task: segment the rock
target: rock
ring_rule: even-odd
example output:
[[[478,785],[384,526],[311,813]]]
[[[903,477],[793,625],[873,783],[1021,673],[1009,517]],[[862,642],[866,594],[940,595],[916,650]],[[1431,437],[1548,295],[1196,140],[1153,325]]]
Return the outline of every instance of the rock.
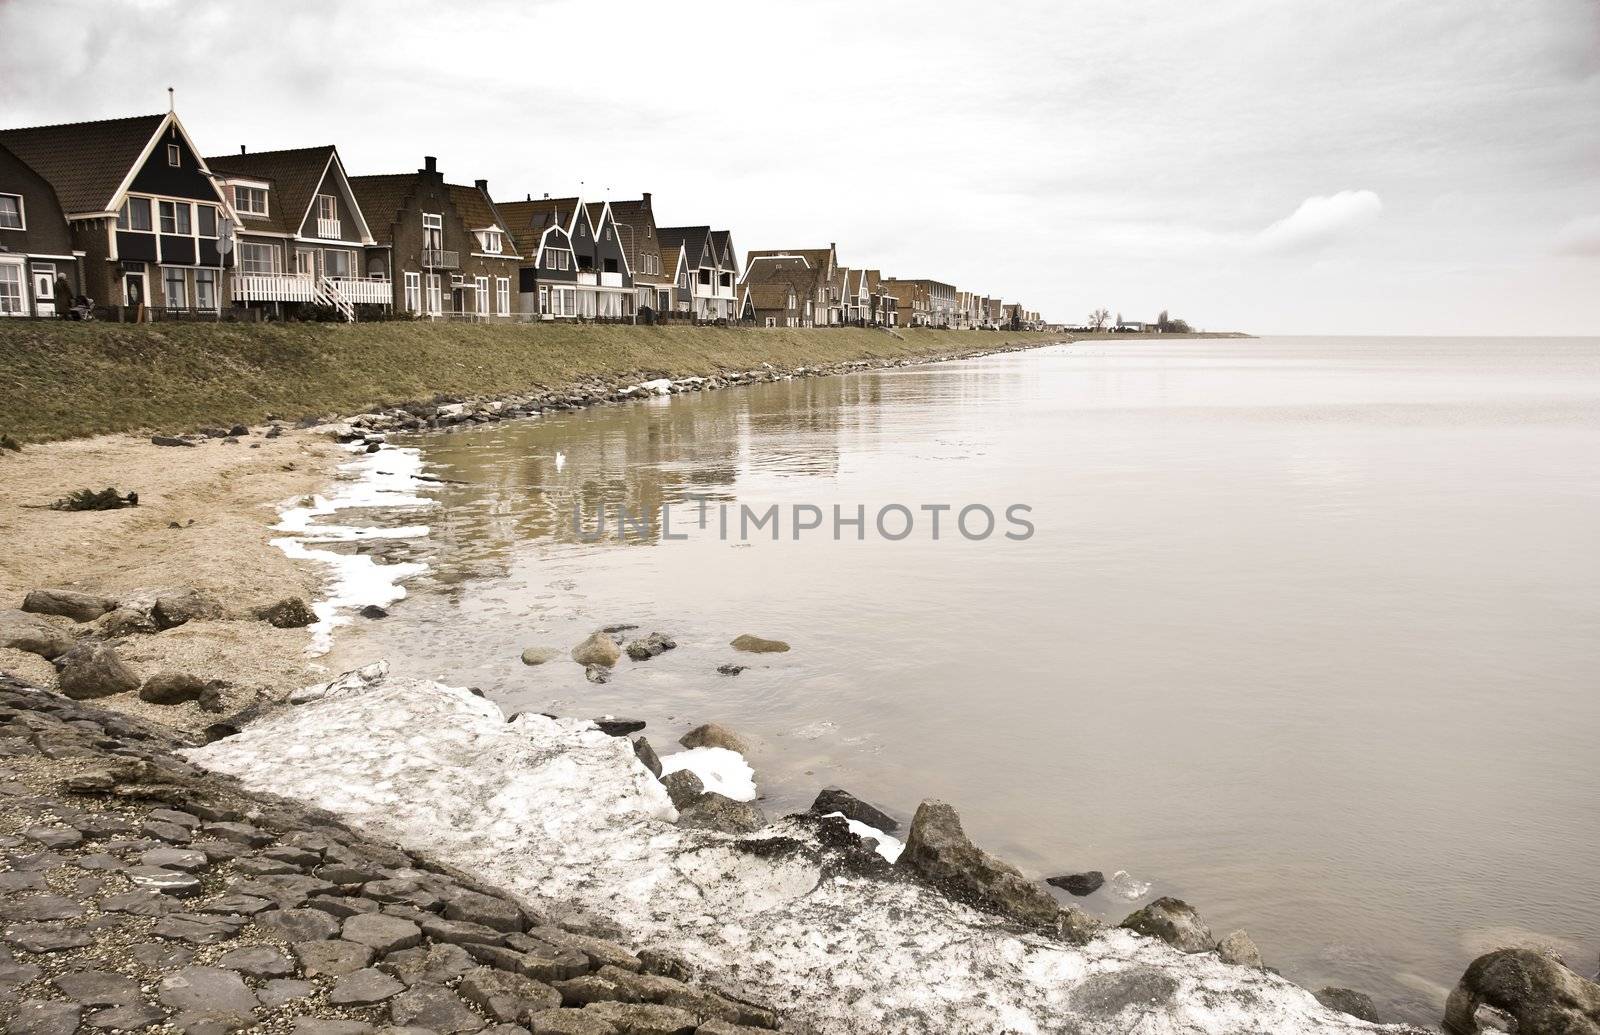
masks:
[[[1451,1035],[1476,1035],[1480,1030],[1474,1014],[1485,1004],[1513,1018],[1518,1035],[1600,1035],[1600,984],[1587,980],[1549,955],[1530,949],[1502,948],[1478,957],[1469,966],[1446,1002],[1443,1030]],[[1314,994],[1326,1006],[1369,1020],[1377,1020],[1351,1007],[1372,1009],[1370,999],[1345,989],[1324,989]],[[1340,993],[1338,999],[1324,998],[1331,993]]]
[[[247,977],[256,979],[281,978],[292,975],[295,968],[293,962],[277,946],[263,945],[253,945],[237,948],[224,954],[216,960],[216,965],[222,968],[237,971]]]
[[[85,947],[93,943],[89,933],[81,930],[56,928],[40,924],[15,924],[4,928],[0,935],[8,944],[32,953],[43,954]]]
[[[623,947],[611,942],[546,925],[529,928],[528,936],[550,946],[586,957],[593,968],[612,966],[622,970],[638,972],[644,969],[642,959]]]
[[[445,984],[477,967],[467,952],[459,944],[437,943],[419,946],[390,954],[378,965],[380,969],[394,976],[408,986],[420,983]]]
[[[633,661],[645,661],[657,656],[669,650],[675,649],[677,645],[671,638],[659,632],[655,632],[646,637],[629,642],[625,648],[628,655]]]
[[[167,1006],[178,1011],[203,1015],[253,1019],[253,1010],[260,1004],[237,972],[216,967],[188,966],[164,977],[159,986],[159,998]]]
[[[776,653],[787,652],[791,649],[789,645],[783,641],[767,639],[749,634],[743,634],[732,640],[730,645],[736,650],[754,653]]]
[[[1264,969],[1265,965],[1262,956],[1253,941],[1244,930],[1237,930],[1225,937],[1217,946],[1217,954],[1224,962],[1239,966],[1249,967],[1255,969]]]
[[[765,825],[766,821],[764,814],[760,808],[749,802],[739,802],[713,791],[701,795],[691,803],[679,810],[678,825],[685,827],[718,831],[733,834],[751,833]]]
[[[597,1015],[592,1015],[583,1010],[565,1009],[552,1009],[530,1015],[527,1022],[531,1035],[617,1035],[618,1030],[613,1024]]]
[[[675,807],[681,811],[705,793],[704,784],[698,776],[689,770],[678,770],[660,779]]]
[[[529,666],[538,666],[556,660],[562,655],[558,648],[546,647],[529,647],[522,652],[521,659],[522,663]]]
[[[679,742],[684,748],[711,747],[723,748],[742,754],[748,753],[749,747],[743,740],[727,728],[715,723],[708,723],[694,729],[679,738]]]
[[[1157,938],[1185,953],[1196,953],[1208,951],[1216,945],[1216,941],[1196,910],[1181,900],[1170,897],[1162,897],[1129,915],[1120,926],[1147,936]]]
[[[965,836],[958,815],[950,805],[936,800],[923,801],[913,818],[904,849],[895,865],[916,873],[951,897],[980,905],[1025,924],[1044,927],[1053,925],[1060,907],[1046,890],[1025,879],[1016,868],[977,847]]]
[[[361,617],[371,620],[380,620],[389,616],[389,611],[380,606],[370,604],[361,608],[359,613]]]
[[[345,1019],[331,1019],[309,1016],[299,1016],[294,1019],[291,1035],[368,1035],[374,1030],[371,1024],[362,1021]]]
[[[82,1011],[76,1004],[39,1000],[26,1000],[17,1004],[10,1017],[7,1029],[13,1035],[71,1035],[78,1030]]]
[[[588,682],[595,684],[607,684],[610,680],[610,672],[608,668],[597,664],[592,664],[585,667],[585,676]]]
[[[0,904],[0,920],[34,922],[73,919],[84,915],[84,908],[74,899],[59,895],[46,894],[27,898],[15,898]]]
[[[716,671],[720,674],[726,676],[736,676],[747,669],[749,666],[730,664],[723,664],[718,666]]]
[[[169,447],[196,447],[198,442],[184,437],[157,434],[152,436],[150,440],[153,445]]]
[[[465,921],[435,918],[421,922],[421,929],[426,936],[434,941],[457,945],[480,944],[499,945],[505,943],[506,933],[481,924]]]
[[[584,1012],[606,1021],[629,1035],[692,1035],[697,1025],[695,1015],[683,1009],[656,1004],[631,1004],[612,1002],[595,1002],[584,1007]]]
[[[574,661],[585,666],[597,666],[608,668],[614,666],[621,656],[621,650],[613,640],[602,631],[597,631],[571,650],[571,656]]]
[[[1069,943],[1079,945],[1087,944],[1104,929],[1104,922],[1089,914],[1076,905],[1065,905],[1057,914],[1055,924],[1057,935]]]
[[[1063,889],[1076,896],[1086,896],[1099,889],[1106,882],[1102,871],[1086,871],[1086,872],[1062,875],[1045,879],[1047,884]]]
[[[114,639],[137,635],[147,635],[160,631],[154,619],[148,612],[126,607],[119,607],[90,623],[90,627],[98,637],[105,639]]]
[[[255,922],[270,936],[296,943],[333,939],[340,933],[340,923],[327,913],[312,909],[290,908],[263,913],[255,918]]]
[[[386,955],[391,952],[416,946],[422,941],[422,932],[418,925],[408,920],[379,913],[361,913],[350,917],[344,921],[341,935],[344,940],[369,946],[379,955]]]
[[[476,1031],[484,1027],[484,1021],[471,1011],[447,988],[437,985],[417,984],[407,991],[396,996],[390,1002],[389,1013],[393,1024],[427,1028],[444,1035],[467,1031]]]
[[[699,1026],[696,1030],[696,1035],[765,1035],[772,1029],[743,1025],[738,1025],[720,1020],[712,1020]]]
[[[215,619],[222,616],[223,610],[219,604],[207,595],[193,588],[158,590],[148,610],[157,627],[162,630],[178,627],[191,621]]]
[[[266,981],[256,993],[263,1007],[270,1009],[275,1009],[295,1000],[307,998],[316,992],[316,986],[313,982],[294,979],[275,979]]]
[[[230,939],[238,933],[239,925],[220,915],[177,914],[160,919],[151,929],[151,933],[159,937],[182,941],[196,945],[211,945]]]
[[[478,1008],[492,1020],[504,1023],[526,1022],[534,1013],[559,1007],[562,1001],[562,995],[549,985],[520,974],[482,968],[470,972],[462,978],[457,990],[462,999]]]
[[[91,621],[116,608],[116,601],[97,595],[69,590],[68,589],[34,589],[26,594],[21,608],[24,612],[64,616],[79,622]]]
[[[54,660],[58,671],[58,686],[62,693],[76,700],[94,699],[138,689],[140,682],[138,676],[124,663],[109,644],[93,641],[82,643]]]
[[[136,889],[151,891],[175,897],[187,897],[199,893],[202,889],[200,880],[191,874],[161,867],[141,865],[127,868],[123,872]]]
[[[140,1002],[113,1007],[92,1013],[85,1019],[85,1023],[93,1028],[123,1031],[138,1031],[159,1023],[166,1018],[165,1011],[157,1007]]]
[[[644,729],[647,724],[645,720],[605,716],[591,720],[601,732],[613,737],[624,737]]]
[[[464,890],[458,892],[448,899],[444,905],[443,914],[446,919],[465,921],[478,924],[501,932],[520,932],[523,928],[521,911],[514,903],[472,891]]]
[[[645,737],[640,737],[633,741],[633,747],[636,758],[658,779],[661,777],[662,767],[659,757]]]
[[[370,1006],[386,1000],[404,991],[406,986],[388,974],[376,969],[366,968],[354,972],[339,979],[328,998],[329,1004],[341,1006]]]
[[[193,675],[168,671],[156,673],[146,680],[139,692],[140,699],[149,703],[161,705],[174,705],[198,699],[207,689],[207,682]]]
[[[258,608],[255,613],[257,617],[280,629],[302,628],[314,624],[317,620],[317,616],[301,597],[288,597],[262,608]]]
[[[106,1007],[128,1005],[139,1003],[141,994],[138,982],[126,975],[95,970],[69,972],[57,976],[50,981],[65,998],[86,1007]]]
[[[291,951],[299,961],[307,978],[322,975],[342,975],[352,973],[370,965],[374,956],[373,950],[367,946],[336,939],[298,942],[290,946]]]
[[[48,660],[52,660],[70,651],[75,641],[63,631],[37,615],[18,610],[0,610],[0,647],[14,649],[38,655]]]
[[[823,815],[839,813],[852,820],[891,834],[899,829],[899,822],[882,810],[837,787],[829,787],[820,792],[809,810],[814,814]]]

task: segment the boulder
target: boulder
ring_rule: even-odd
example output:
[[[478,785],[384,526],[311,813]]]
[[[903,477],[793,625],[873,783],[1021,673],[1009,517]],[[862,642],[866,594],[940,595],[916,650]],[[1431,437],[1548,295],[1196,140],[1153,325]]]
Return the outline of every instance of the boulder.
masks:
[[[610,681],[610,671],[607,667],[597,664],[590,664],[585,667],[585,676],[588,682],[595,684],[604,684]]]
[[[644,661],[676,648],[676,642],[669,637],[658,632],[653,632],[649,636],[629,642],[626,647],[627,654],[633,661]]]
[[[715,723],[708,723],[694,729],[679,738],[679,743],[686,748],[711,747],[722,748],[744,754],[749,751],[748,745],[739,737],[727,728]]]
[[[161,631],[153,616],[147,611],[125,606],[121,606],[95,620],[90,626],[94,634],[102,638],[113,639],[136,635],[147,635]]]
[[[1451,1035],[1477,1035],[1481,1030],[1475,1015],[1480,1006],[1487,1005],[1515,1019],[1517,1035],[1600,1035],[1600,984],[1585,979],[1553,957],[1531,949],[1502,948],[1481,956],[1472,962],[1448,998],[1443,1021],[1443,1030]],[[1376,1020],[1323,997],[1328,992],[1349,992],[1341,989],[1324,989],[1315,996],[1326,1005],[1371,1020]]]
[[[786,652],[791,649],[787,643],[779,640],[767,639],[749,634],[743,634],[731,641],[731,645],[734,649],[745,652],[758,653],[777,653]]]
[[[1211,932],[1194,909],[1182,900],[1170,897],[1162,897],[1129,915],[1119,926],[1147,936],[1157,938],[1185,953],[1196,953],[1210,951],[1216,944]]]
[[[644,729],[647,724],[645,720],[631,718],[610,716],[602,716],[591,720],[600,730],[610,736],[624,737]]]
[[[661,776],[662,767],[659,757],[645,737],[640,737],[632,743],[635,754],[638,759],[658,780]]]
[[[77,700],[93,699],[130,691],[140,687],[140,680],[109,644],[91,640],[78,645],[55,660],[58,673],[58,687],[63,694]]]
[[[256,610],[255,615],[275,627],[283,629],[302,628],[315,624],[317,617],[308,604],[301,597],[288,597]]]
[[[1057,936],[1070,943],[1080,945],[1086,944],[1104,929],[1104,922],[1089,914],[1078,906],[1069,904],[1061,908],[1057,915],[1055,923]]]
[[[388,617],[389,613],[385,608],[374,604],[370,604],[361,608],[358,613],[364,618],[371,620],[380,620]]]
[[[597,631],[571,650],[571,656],[574,661],[584,666],[600,666],[606,668],[614,666],[621,656],[621,649],[604,631]]]
[[[149,703],[161,705],[174,705],[199,699],[208,687],[206,681],[188,674],[168,671],[150,676],[139,690],[140,699]]]
[[[26,595],[21,608],[24,612],[65,616],[79,622],[91,621],[116,608],[116,601],[100,596],[71,590],[46,588],[32,590]]]
[[[696,774],[688,770],[679,770],[662,777],[661,781],[676,809],[682,810],[705,793],[703,782]]]
[[[1314,993],[1315,998],[1325,1007],[1374,1023],[1380,1023],[1374,1002],[1365,994],[1350,989],[1337,987],[1326,987]],[[1562,1032],[1569,1031],[1563,1027]]]
[[[0,647],[11,648],[35,654],[48,660],[53,660],[72,649],[74,640],[62,630],[37,615],[18,610],[0,610]]]
[[[1254,942],[1244,930],[1237,930],[1225,937],[1217,946],[1218,955],[1224,962],[1259,970],[1265,967],[1264,961]]]
[[[724,664],[718,666],[716,671],[720,674],[726,676],[737,676],[749,666],[730,664]]]
[[[706,792],[679,810],[679,826],[718,831],[733,834],[751,833],[766,825],[766,819],[761,809],[752,803],[738,801],[714,792]]]
[[[522,652],[521,657],[522,663],[529,666],[541,665],[555,660],[561,656],[559,649],[548,647],[529,647]]]
[[[215,600],[198,590],[190,588],[158,590],[149,609],[150,614],[158,628],[163,630],[178,627],[191,621],[216,619],[223,615],[223,608]]]
[[[1069,874],[1048,878],[1045,883],[1060,888],[1076,896],[1086,896],[1099,889],[1105,882],[1104,874],[1100,871],[1088,871],[1080,873]]]
[[[882,810],[837,787],[828,787],[820,792],[810,808],[811,813],[822,815],[839,813],[851,820],[868,825],[886,833],[895,833],[899,828],[899,822]]]
[[[951,897],[986,908],[1029,926],[1045,927],[1054,925],[1060,907],[1046,890],[1023,877],[1018,869],[975,846],[965,835],[956,811],[946,803],[930,799],[920,805],[912,821],[904,849],[895,865],[917,874]]]

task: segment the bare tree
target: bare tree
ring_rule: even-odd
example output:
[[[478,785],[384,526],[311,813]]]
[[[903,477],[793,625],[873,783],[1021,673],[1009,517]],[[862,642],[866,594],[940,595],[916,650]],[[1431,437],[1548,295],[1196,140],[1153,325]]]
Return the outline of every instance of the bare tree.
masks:
[[[1094,310],[1089,316],[1089,322],[1091,327],[1096,331],[1103,330],[1110,318],[1110,313],[1106,308],[1101,307]]]

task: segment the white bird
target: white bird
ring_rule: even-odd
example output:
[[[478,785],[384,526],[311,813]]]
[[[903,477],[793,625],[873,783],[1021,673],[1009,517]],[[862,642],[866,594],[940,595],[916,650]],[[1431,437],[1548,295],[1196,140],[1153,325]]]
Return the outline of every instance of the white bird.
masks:
[[[555,457],[555,464],[557,472],[560,473],[564,468],[566,461],[564,453],[558,450]]]

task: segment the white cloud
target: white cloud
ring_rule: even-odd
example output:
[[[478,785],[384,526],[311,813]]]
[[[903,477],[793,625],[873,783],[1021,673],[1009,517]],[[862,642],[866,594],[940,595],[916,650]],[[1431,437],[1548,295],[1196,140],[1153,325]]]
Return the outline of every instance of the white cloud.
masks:
[[[1254,243],[1259,250],[1274,252],[1302,251],[1323,246],[1352,233],[1362,226],[1375,220],[1382,211],[1382,202],[1375,192],[1368,190],[1345,190],[1329,196],[1313,196],[1306,199],[1288,216],[1274,223],[1256,235]]]
[[[1560,254],[1584,256],[1600,256],[1600,214],[1573,219],[1557,233],[1555,249]]]

